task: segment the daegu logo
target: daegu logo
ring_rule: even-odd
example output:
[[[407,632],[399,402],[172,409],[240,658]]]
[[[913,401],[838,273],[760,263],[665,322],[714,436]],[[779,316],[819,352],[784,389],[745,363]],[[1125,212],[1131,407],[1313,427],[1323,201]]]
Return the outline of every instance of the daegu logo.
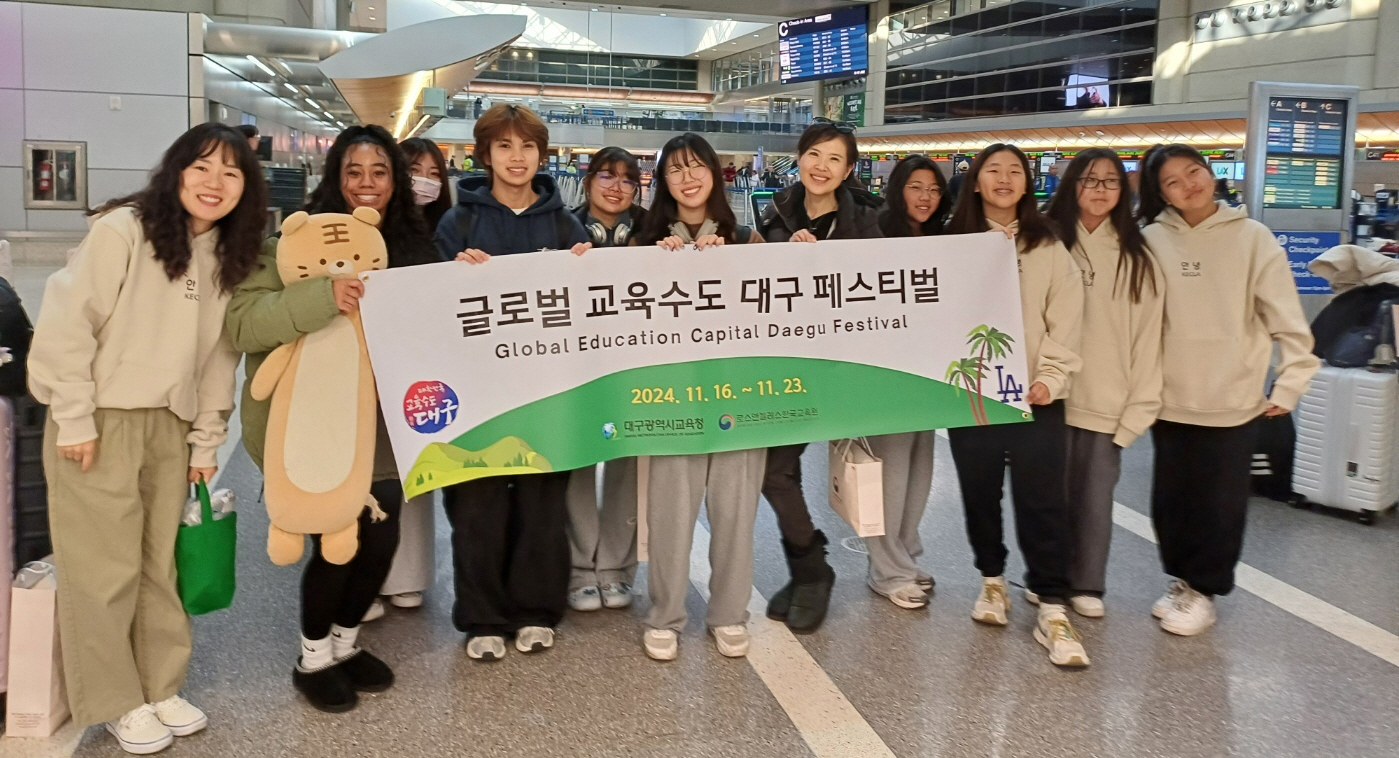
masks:
[[[456,419],[459,409],[458,397],[452,389],[444,383],[437,381],[421,381],[413,384],[406,393],[403,403],[403,413],[408,424],[414,431],[424,434],[432,434],[440,431],[453,423]]]
[[[731,429],[734,425],[735,421],[733,415],[725,414],[719,418],[719,425],[720,429],[726,431]]]
[[[1277,241],[1279,245],[1286,246],[1288,243],[1288,236],[1285,234],[1277,234]]]
[[[611,422],[606,422],[602,427],[602,436],[608,440],[614,439],[617,435],[617,430],[615,424]]]

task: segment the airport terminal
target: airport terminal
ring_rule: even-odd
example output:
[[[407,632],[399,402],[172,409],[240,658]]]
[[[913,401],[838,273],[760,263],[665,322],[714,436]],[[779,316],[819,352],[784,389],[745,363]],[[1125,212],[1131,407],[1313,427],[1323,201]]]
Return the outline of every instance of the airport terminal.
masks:
[[[213,0],[0,0],[0,758],[172,756],[946,757],[1188,758],[1399,755],[1399,518],[1399,0]]]

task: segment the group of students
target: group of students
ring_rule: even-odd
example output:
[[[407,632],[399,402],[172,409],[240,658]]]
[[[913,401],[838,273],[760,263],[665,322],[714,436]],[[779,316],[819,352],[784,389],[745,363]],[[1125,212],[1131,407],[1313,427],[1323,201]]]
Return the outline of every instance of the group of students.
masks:
[[[1017,244],[1032,423],[949,430],[975,564],[984,579],[971,616],[981,623],[1005,626],[1009,615],[1000,501],[1008,465],[1028,600],[1039,605],[1034,636],[1057,666],[1088,666],[1089,658],[1067,614],[1102,617],[1112,504],[1121,451],[1150,428],[1156,451],[1152,509],[1169,589],[1152,610],[1169,633],[1197,634],[1215,621],[1214,596],[1229,593],[1242,544],[1256,418],[1292,410],[1317,365],[1286,259],[1265,227],[1213,198],[1214,178],[1200,153],[1184,145],[1156,146],[1143,158],[1140,201],[1130,195],[1122,162],[1111,150],[1084,150],[1069,164],[1046,215],[1036,209],[1027,157],[1014,145],[992,144],[974,159],[954,205],[940,167],[922,155],[900,160],[881,199],[850,180],[858,155],[852,126],[822,121],[807,129],[798,145],[799,182],[777,194],[757,230],[738,223],[725,197],[723,166],[704,137],[687,133],[667,141],[658,155],[654,198],[643,211],[639,162],[620,147],[597,152],[585,176],[586,204],[569,210],[550,177],[539,172],[548,151],[548,128],[527,108],[497,104],[475,122],[476,156],[486,175],[462,178],[453,204],[440,151],[422,139],[399,145],[380,126],[351,126],[336,138],[306,209],[313,213],[376,209],[392,268],[451,260],[486,266],[493,256],[635,245],[667,248],[1004,231]],[[142,192],[104,204],[68,265],[49,280],[30,355],[31,391],[49,407],[45,449],[69,699],[79,724],[103,723],[129,753],[152,753],[205,727],[208,717],[180,696],[192,643],[175,584],[174,539],[189,483],[213,477],[234,403],[234,373],[241,354],[250,377],[270,351],[355,310],[366,286],[358,280],[319,278],[283,285],[275,264],[276,239],[262,240],[267,192],[249,143],[231,127],[203,123],[173,143]],[[455,627],[467,636],[466,655],[486,661],[549,649],[565,612],[629,607],[636,568],[636,461],[620,460],[579,471],[484,478],[447,487],[441,496],[452,533]],[[709,518],[711,571],[706,625],[724,656],[746,655],[756,512],[764,496],[776,513],[792,580],[771,598],[766,614],[802,634],[819,629],[836,578],[802,492],[801,444],[766,449],[651,458],[648,483],[649,598],[641,644],[651,659],[674,660],[685,624],[691,545],[702,502]],[[339,713],[394,683],[392,668],[359,646],[359,630],[382,594],[401,607],[417,606],[433,575],[431,500],[405,503],[381,416],[371,491],[387,517],[361,517],[359,553],[345,566],[324,561],[316,540],[301,580],[300,648],[292,683],[318,709]],[[926,608],[935,580],[919,566],[919,527],[933,478],[933,432],[917,431],[869,439],[882,464],[886,535],[868,538],[868,587],[903,609]],[[269,408],[243,393],[243,446],[260,466]],[[1270,398],[1262,393],[1275,343],[1282,354]]]

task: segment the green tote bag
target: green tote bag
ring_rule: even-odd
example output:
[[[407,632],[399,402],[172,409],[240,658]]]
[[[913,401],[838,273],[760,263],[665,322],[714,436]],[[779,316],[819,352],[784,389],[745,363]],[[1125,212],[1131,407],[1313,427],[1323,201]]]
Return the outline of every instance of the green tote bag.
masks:
[[[237,512],[228,513],[218,520],[214,520],[210,496],[206,483],[201,479],[196,486],[196,494],[200,504],[201,522],[197,525],[181,525],[178,529],[176,547],[177,586],[185,610],[191,615],[200,615],[227,608],[231,605],[235,590],[236,535]]]

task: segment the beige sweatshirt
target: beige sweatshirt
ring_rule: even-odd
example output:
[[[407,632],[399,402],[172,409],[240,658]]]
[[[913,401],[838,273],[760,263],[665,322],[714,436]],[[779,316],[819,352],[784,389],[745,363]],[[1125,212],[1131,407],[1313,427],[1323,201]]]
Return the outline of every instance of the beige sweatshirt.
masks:
[[[1311,352],[1313,340],[1285,254],[1268,228],[1248,217],[1244,208],[1232,208],[1220,201],[1216,212],[1193,229],[1171,208],[1143,231],[1167,278],[1163,341],[1163,407],[1158,417],[1166,421],[1216,427],[1240,426],[1261,414],[1270,402],[1291,411],[1320,365]],[[1263,396],[1274,341],[1281,352],[1271,399]]]
[[[1074,427],[1110,435],[1117,446],[1127,448],[1154,423],[1161,406],[1161,348],[1165,285],[1160,264],[1153,265],[1153,277],[1142,283],[1141,302],[1132,302],[1130,267],[1118,270],[1122,254],[1117,233],[1111,223],[1105,221],[1091,233],[1079,223],[1075,248],[1071,252],[1084,275],[1085,303],[1081,353],[1084,365],[1074,379],[1066,409],[1066,422]]]
[[[1045,384],[1053,401],[1066,398],[1069,393],[1071,376],[1081,368],[1080,348],[1084,292],[1080,272],[1072,257],[1062,244],[1057,239],[1030,250],[1021,249],[1018,258],[1025,343],[1022,347],[1031,378],[1023,384],[1026,391],[1037,381]],[[1000,224],[987,220],[991,230],[1005,229]],[[1018,231],[1018,223],[1014,222],[1009,227],[1012,232]]]
[[[58,426],[58,445],[72,445],[97,438],[94,409],[168,408],[193,427],[187,439],[192,448],[190,466],[216,466],[216,452],[227,436],[227,418],[234,405],[234,374],[239,358],[223,328],[229,293],[220,293],[215,282],[217,229],[193,239],[193,257],[185,276],[172,282],[158,261],[133,209],[125,206],[99,217],[64,269],[49,277],[28,362],[30,390],[39,401],[48,405]]]

